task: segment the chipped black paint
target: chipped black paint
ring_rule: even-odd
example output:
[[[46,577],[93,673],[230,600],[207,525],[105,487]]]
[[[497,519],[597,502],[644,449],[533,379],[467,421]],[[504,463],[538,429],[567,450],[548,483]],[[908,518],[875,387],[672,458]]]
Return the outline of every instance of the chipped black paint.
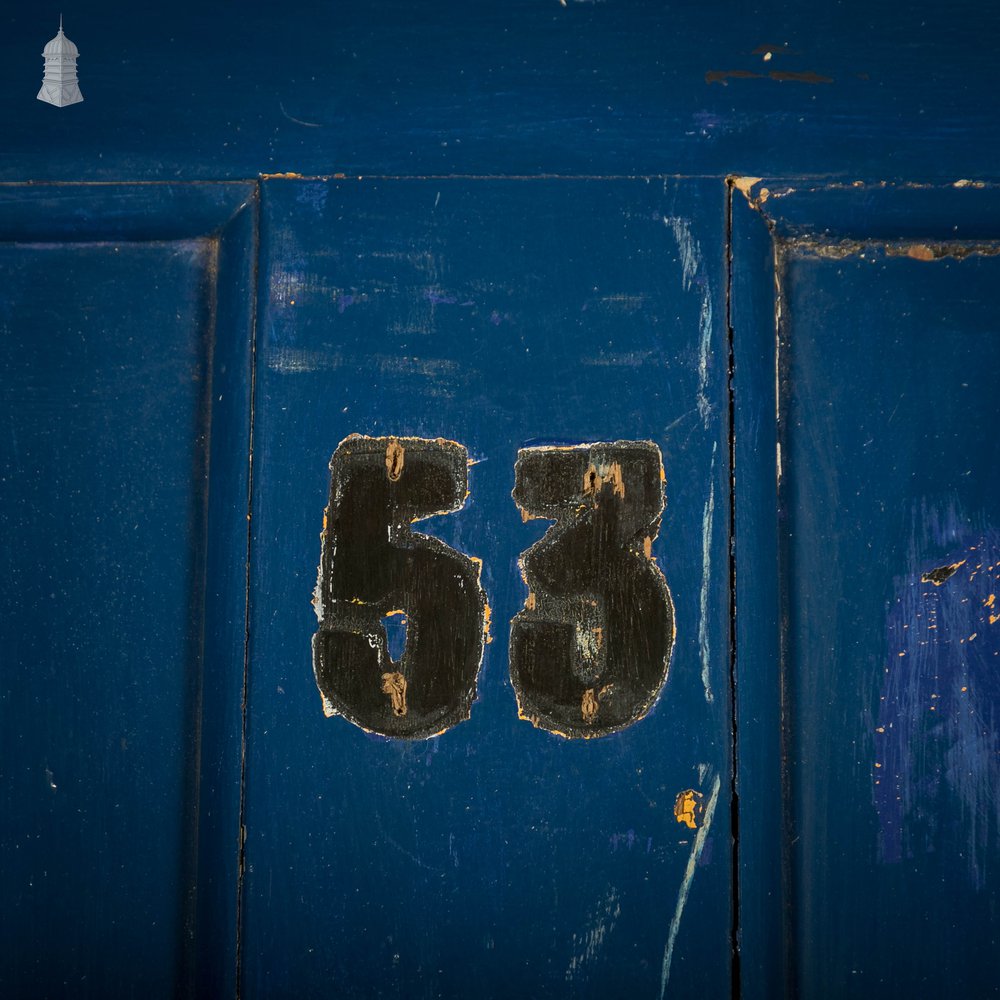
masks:
[[[600,736],[625,728],[645,715],[665,683],[674,636],[674,610],[667,583],[648,551],[658,532],[664,501],[662,460],[654,443],[621,441],[568,448],[536,448],[519,451],[513,496],[526,515],[556,520],[544,537],[524,553],[520,564],[530,592],[524,608],[513,620],[510,643],[510,671],[522,716],[543,729],[571,738]]]
[[[925,583],[931,583],[938,587],[952,577],[965,562],[963,559],[962,561],[947,565],[942,565],[924,573],[921,577],[921,581]]]
[[[416,739],[433,736],[468,718],[476,690],[476,679],[482,655],[485,602],[476,562],[435,538],[412,532],[410,524],[425,517],[460,510],[467,496],[467,451],[461,445],[441,439],[370,437],[351,435],[340,444],[331,461],[331,486],[316,599],[320,627],[313,640],[315,675],[328,713],[336,712],[366,730],[392,737]],[[406,615],[406,646],[398,662],[391,659],[383,619],[394,611]]]

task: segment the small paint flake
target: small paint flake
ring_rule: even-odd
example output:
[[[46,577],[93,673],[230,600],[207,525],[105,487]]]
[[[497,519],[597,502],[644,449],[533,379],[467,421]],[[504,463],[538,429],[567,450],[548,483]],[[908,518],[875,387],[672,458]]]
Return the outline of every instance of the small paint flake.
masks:
[[[704,812],[704,796],[699,792],[693,789],[688,789],[678,793],[674,806],[674,815],[677,822],[685,825],[690,829],[696,829]]]

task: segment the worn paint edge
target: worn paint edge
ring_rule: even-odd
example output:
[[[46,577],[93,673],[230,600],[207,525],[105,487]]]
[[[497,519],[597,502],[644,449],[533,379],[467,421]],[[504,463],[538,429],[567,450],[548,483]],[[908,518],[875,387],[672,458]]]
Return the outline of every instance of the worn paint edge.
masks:
[[[968,241],[956,240],[940,241],[913,239],[886,241],[871,239],[860,240],[847,238],[835,240],[809,235],[796,235],[792,234],[778,239],[784,249],[801,257],[818,259],[841,260],[855,256],[883,254],[887,257],[904,258],[925,262],[943,259],[961,260],[974,256],[989,257],[1000,256],[1000,241]]]

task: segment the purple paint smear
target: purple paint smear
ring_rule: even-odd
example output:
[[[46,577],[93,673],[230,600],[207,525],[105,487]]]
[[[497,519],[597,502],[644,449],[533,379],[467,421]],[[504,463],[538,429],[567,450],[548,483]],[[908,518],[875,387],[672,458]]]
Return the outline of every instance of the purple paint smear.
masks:
[[[625,833],[617,833],[608,838],[613,852],[617,852],[621,848],[631,851],[635,845],[638,839],[634,829],[630,829]]]
[[[887,657],[874,739],[873,795],[880,825],[879,858],[889,863],[945,851],[959,855],[973,885],[980,889],[987,880],[987,868],[998,864],[997,847],[1000,824],[1000,533],[992,529],[975,531],[951,510],[942,515],[921,511],[922,527],[911,545],[909,573],[896,579],[896,596],[887,618]],[[921,580],[930,570],[959,563],[964,563],[939,585]]]
[[[649,854],[652,849],[652,837],[646,837],[644,843],[632,828],[626,832],[613,834],[609,839],[609,843],[613,853],[617,853],[619,849],[626,850],[630,852],[637,847],[642,848],[645,854]]]

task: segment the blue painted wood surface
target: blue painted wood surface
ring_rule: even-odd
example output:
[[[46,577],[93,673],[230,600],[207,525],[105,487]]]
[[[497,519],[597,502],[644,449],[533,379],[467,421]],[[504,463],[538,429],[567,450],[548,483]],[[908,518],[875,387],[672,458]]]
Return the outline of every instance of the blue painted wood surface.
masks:
[[[59,11],[21,5],[4,12],[0,36],[0,257],[6,562],[2,691],[5,971],[24,996],[236,993],[239,939],[245,994],[334,990],[461,994],[464,968],[532,995],[658,993],[689,842],[639,853],[644,822],[677,833],[668,809],[683,767],[707,760],[723,780],[709,848],[678,927],[667,993],[724,995],[737,931],[738,985],[745,997],[902,989],[990,996],[996,946],[995,688],[961,683],[947,694],[952,729],[907,721],[879,761],[874,733],[926,697],[929,669],[984,671],[902,644],[917,614],[969,626],[967,612],[984,580],[919,580],[930,564],[955,564],[994,524],[989,343],[942,353],[991,325],[991,260],[918,260],[885,255],[885,242],[933,257],[940,242],[987,245],[996,238],[995,9],[963,2],[949,7],[924,0],[903,10],[849,1],[804,9],[781,1],[753,7],[654,4],[651,0],[193,7],[143,11],[116,1],[66,10],[85,102],[62,110],[34,100]],[[426,529],[484,560],[495,636],[471,720],[435,741],[431,763],[354,731],[343,720],[318,718],[304,642],[314,627],[309,609],[328,459],[356,413],[372,432],[453,433],[478,459],[463,512]],[[667,519],[655,547],[677,603],[679,636],[665,700],[632,732],[612,739],[621,773],[644,767],[639,784],[617,786],[598,763],[604,742],[556,748],[520,720],[506,681],[505,624],[523,598],[515,556],[539,536],[521,523],[509,494],[518,443],[579,440],[576,399],[590,436],[630,423],[664,449]],[[723,622],[706,631],[717,688],[712,709],[698,703],[699,533],[714,484],[712,580],[706,606]],[[788,377],[777,392],[773,241],[797,241],[784,274]],[[119,504],[133,519],[165,511],[147,549],[133,543],[109,490],[130,469],[158,472]],[[58,476],[73,477],[76,508],[103,518],[73,538],[101,576],[69,558]],[[78,582],[79,633],[32,596],[56,572]],[[737,718],[728,719],[727,527],[734,523]],[[247,517],[255,517],[249,728],[243,730]],[[110,781],[124,751],[107,741],[139,712],[143,763]],[[585,288],[641,288],[643,302],[575,313]],[[707,279],[712,303],[711,378],[700,387],[695,346]],[[70,829],[61,774],[78,772],[76,816],[122,816],[107,828]],[[258,348],[257,496],[249,504],[252,354]],[[985,743],[954,727],[961,686],[975,692]],[[65,417],[83,391],[103,400],[101,434]],[[898,652],[922,664],[912,685],[871,665]],[[766,176],[745,184],[726,228],[722,185],[727,174]],[[270,231],[256,244],[257,184],[270,178]],[[687,222],[702,262],[684,289],[685,258],[677,242]],[[92,368],[72,364],[71,331],[102,347]],[[728,813],[728,739],[737,737],[739,803]],[[138,943],[122,955],[89,944],[123,927]],[[903,774],[905,810],[866,768]],[[316,940],[330,927],[347,934],[356,964]],[[827,605],[801,569],[822,560],[824,584],[840,596]],[[211,397],[164,372],[211,371]],[[89,684],[50,670],[77,639],[76,668]],[[723,826],[739,837],[735,873],[719,852]],[[802,683],[842,652],[830,687]],[[71,873],[58,891],[39,888],[37,871]],[[522,187],[505,178],[606,178]],[[499,936],[482,933],[499,912],[519,915]],[[440,853],[445,832],[466,838],[463,853]],[[776,443],[786,446],[784,488],[776,491]],[[40,926],[62,934],[59,947],[41,951]],[[501,338],[512,316],[527,355]],[[135,682],[133,665],[151,662],[152,687]],[[139,616],[159,647],[123,624]],[[871,498],[895,496],[894,521]]]
[[[773,297],[775,265],[762,254],[765,226],[737,202],[734,247],[749,251],[733,270],[737,371],[778,373],[777,410],[740,413],[740,459],[773,468],[777,485],[777,545],[772,501],[762,487],[738,495],[737,509],[763,516],[737,521],[737,574],[764,583],[764,596],[748,599],[765,614],[741,621],[739,674],[741,853],[783,845],[783,874],[760,872],[744,860],[744,943],[764,924],[784,944],[783,992],[822,997],[889,990],[904,996],[992,996],[1000,992],[996,963],[998,870],[997,665],[1000,660],[997,601],[995,378],[998,362],[994,295],[998,244],[982,238],[996,231],[996,192],[963,188],[845,193],[791,182],[800,192],[760,205],[760,185],[750,188],[777,238],[777,302]],[[781,320],[769,339],[762,331],[769,297]],[[759,659],[779,651],[780,675]],[[743,667],[765,667],[756,684]],[[748,978],[748,994],[768,995]]]
[[[239,209],[255,195],[251,186],[217,186],[176,199],[168,188],[119,191],[151,233],[169,227],[173,239],[125,240],[95,210],[109,191],[77,187],[41,193],[5,189],[0,198],[0,231],[25,241],[1,244],[0,336],[4,437],[0,734],[0,834],[3,892],[0,991],[6,996],[162,996],[231,993],[234,978],[246,537],[249,318],[253,214]]]
[[[7,5],[0,70],[0,179],[149,179],[254,177],[260,172],[418,174],[832,174],[849,178],[990,177],[1000,149],[1000,124],[993,105],[999,11],[981,3],[878,5],[855,0],[809,5],[772,0],[765,4],[665,4],[652,0],[433,0],[421,4],[384,0],[355,5],[296,2],[137,7],[119,0],[85,0],[65,12],[67,33],[80,48],[79,73],[85,103],[61,110],[35,100],[42,73],[41,47],[55,33],[59,9],[27,4]]]
[[[723,995],[730,986],[731,869],[729,831],[727,408],[723,270],[724,184],[653,182],[269,182],[265,185],[255,425],[243,967],[244,996],[319,995],[333,982],[341,996],[451,997],[660,995],[668,956],[671,990]],[[470,495],[463,510],[416,526],[483,561],[483,583],[492,612],[492,631],[470,720],[429,741],[386,740],[324,713],[311,670],[312,598],[331,453],[353,432],[450,438],[470,450]],[[675,595],[678,638],[665,691],[649,717],[602,739],[568,741],[519,719],[507,665],[508,624],[528,596],[516,560],[542,533],[538,522],[524,524],[511,497],[517,450],[532,444],[616,440],[655,440],[665,456],[667,505],[655,553]],[[689,788],[703,795],[708,822],[695,832],[674,818],[675,798]]]
[[[743,997],[763,999],[787,995],[790,938],[786,926],[784,854],[785,842],[780,655],[780,596],[778,590],[777,430],[776,423],[774,249],[772,236],[759,215],[736,190],[730,204],[730,316],[733,357],[733,451],[738,490],[734,490],[734,517],[736,634],[734,727],[737,741],[738,824],[734,832],[738,845],[738,950],[740,957],[740,986]]]

